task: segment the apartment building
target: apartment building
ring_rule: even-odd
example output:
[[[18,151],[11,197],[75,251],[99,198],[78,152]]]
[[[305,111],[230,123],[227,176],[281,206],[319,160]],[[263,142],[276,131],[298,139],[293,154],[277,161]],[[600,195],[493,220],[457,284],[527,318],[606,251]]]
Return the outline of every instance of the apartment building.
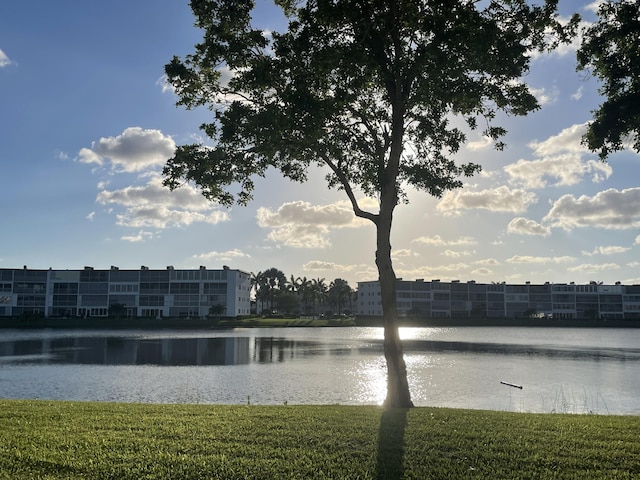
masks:
[[[108,271],[85,267],[81,270],[46,270],[28,269],[25,265],[24,269],[0,269],[0,316],[43,315],[47,317],[105,317],[116,308],[121,316],[158,318],[167,317],[205,317],[213,306],[225,316],[234,317],[250,314],[250,273],[225,267],[211,270],[202,265],[199,269],[186,270],[176,269],[170,266],[163,270],[153,270],[143,266],[138,270],[120,269],[113,265]]]
[[[396,284],[398,315],[431,318],[521,318],[532,317],[564,319],[640,319],[640,285],[606,285],[593,282],[587,285],[565,284],[532,284],[528,282],[521,284],[461,282],[457,281],[443,282],[439,280],[425,281],[421,279],[410,281],[398,279]],[[382,311],[379,281],[358,282],[357,315],[362,316],[382,316]]]

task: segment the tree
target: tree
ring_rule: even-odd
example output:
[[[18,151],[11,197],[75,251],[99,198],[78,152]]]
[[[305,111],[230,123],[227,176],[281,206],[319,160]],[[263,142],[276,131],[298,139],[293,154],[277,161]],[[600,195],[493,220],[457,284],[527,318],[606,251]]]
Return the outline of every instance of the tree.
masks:
[[[315,319],[316,309],[316,305],[318,304],[322,305],[326,301],[328,289],[325,282],[324,278],[311,279],[310,290],[310,298],[312,306],[312,313]]]
[[[255,273],[251,273],[250,280],[250,288],[255,292],[254,294],[256,302],[256,311],[259,312],[257,302],[260,301],[261,305],[260,312],[264,307],[264,303],[268,298],[268,287],[266,284],[266,279],[262,271]]]
[[[276,295],[276,291],[286,291],[287,283],[286,275],[280,270],[274,267],[272,267],[262,272],[262,288],[266,291],[265,295],[269,302],[269,308],[273,310],[274,303],[274,299]]]
[[[408,187],[436,196],[462,185],[461,177],[472,175],[481,168],[474,164],[457,165],[452,157],[466,140],[465,131],[451,121],[456,118],[473,130],[484,123],[483,132],[501,149],[505,129],[493,124],[498,111],[521,116],[540,107],[522,79],[529,67],[531,51],[549,49],[568,39],[568,32],[557,20],[557,0],[546,0],[542,6],[529,6],[526,0],[487,1],[383,0],[276,0],[288,20],[286,31],[267,33],[253,26],[253,2],[246,0],[190,0],[197,27],[203,30],[203,39],[185,59],[174,57],[164,70],[178,97],[178,104],[192,109],[203,105],[214,111],[214,120],[201,128],[213,141],[212,146],[197,144],[179,146],[163,170],[165,184],[174,190],[184,182],[195,182],[206,198],[226,206],[250,202],[255,180],[274,167],[286,178],[304,183],[310,166],[326,168],[328,186],[345,192],[356,216],[371,221],[376,229],[376,255],[384,317],[384,350],[387,367],[387,407],[408,407],[412,405],[397,319],[395,273],[392,265],[390,238],[394,209],[405,200]],[[378,212],[363,210],[358,198],[361,193],[378,200]]]
[[[310,304],[312,303],[313,293],[311,280],[310,280],[305,277],[298,277],[296,281],[297,286],[296,290],[300,298],[303,305],[303,313],[307,314],[312,313]]]
[[[583,139],[585,144],[603,160],[610,154],[624,148],[628,137],[631,137],[633,149],[640,154],[640,3],[636,0],[608,0],[601,4],[598,11],[599,20],[583,31],[583,41],[577,53],[578,70],[587,70],[603,82],[598,92],[605,97],[604,102],[593,112],[594,116]]]
[[[278,311],[281,313],[297,313],[299,309],[300,300],[299,296],[292,292],[287,290],[278,290],[275,298]]]
[[[342,311],[344,304],[349,301],[352,294],[352,290],[347,281],[343,279],[336,278],[329,286],[327,295],[330,303],[336,306],[337,312],[340,315]]]
[[[226,305],[220,304],[216,304],[211,306],[210,307],[208,313],[209,317],[214,317],[212,318],[220,319],[220,317],[226,313]]]
[[[126,314],[127,310],[126,305],[121,303],[112,303],[109,307],[108,311],[108,315],[111,317],[120,318]]]
[[[300,277],[296,277],[292,274],[287,282],[286,286],[287,290],[288,291],[292,293],[297,293],[299,290],[300,281]]]
[[[256,273],[251,272],[250,277],[250,287],[251,291],[254,291],[254,295],[258,296],[257,295],[257,293],[260,287],[260,283],[262,282],[262,272],[260,271]]]

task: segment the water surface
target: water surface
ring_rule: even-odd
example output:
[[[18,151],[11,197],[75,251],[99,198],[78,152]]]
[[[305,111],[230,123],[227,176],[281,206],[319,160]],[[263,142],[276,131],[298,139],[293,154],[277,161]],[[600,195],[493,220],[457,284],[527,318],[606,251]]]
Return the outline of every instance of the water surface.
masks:
[[[0,331],[0,397],[161,403],[344,404],[381,404],[385,394],[385,364],[382,347],[382,328],[294,328],[214,330],[8,330]],[[466,327],[462,328],[421,328],[401,329],[412,395],[415,405],[541,412],[640,414],[640,329],[598,329]],[[518,385],[523,389],[511,387],[500,382]]]

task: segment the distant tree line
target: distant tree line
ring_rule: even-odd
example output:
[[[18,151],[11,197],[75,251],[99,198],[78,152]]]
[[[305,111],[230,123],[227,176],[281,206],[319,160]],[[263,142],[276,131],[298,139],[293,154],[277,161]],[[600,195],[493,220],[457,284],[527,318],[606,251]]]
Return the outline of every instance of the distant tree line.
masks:
[[[256,313],[290,313],[314,316],[321,315],[349,315],[353,313],[356,293],[344,279],[337,278],[328,284],[324,278],[309,279],[305,277],[286,276],[284,272],[273,267],[266,270],[251,274],[251,286],[252,296],[255,301]]]

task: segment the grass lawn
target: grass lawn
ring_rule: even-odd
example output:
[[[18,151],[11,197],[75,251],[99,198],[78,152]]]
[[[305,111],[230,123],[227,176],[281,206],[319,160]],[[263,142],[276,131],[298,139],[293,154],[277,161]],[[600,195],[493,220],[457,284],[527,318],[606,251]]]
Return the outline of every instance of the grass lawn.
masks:
[[[533,414],[429,408],[385,411],[377,407],[349,406],[259,406],[169,405],[0,400],[0,479],[247,479],[443,479],[450,478],[509,479],[623,479],[640,478],[640,417]]]

